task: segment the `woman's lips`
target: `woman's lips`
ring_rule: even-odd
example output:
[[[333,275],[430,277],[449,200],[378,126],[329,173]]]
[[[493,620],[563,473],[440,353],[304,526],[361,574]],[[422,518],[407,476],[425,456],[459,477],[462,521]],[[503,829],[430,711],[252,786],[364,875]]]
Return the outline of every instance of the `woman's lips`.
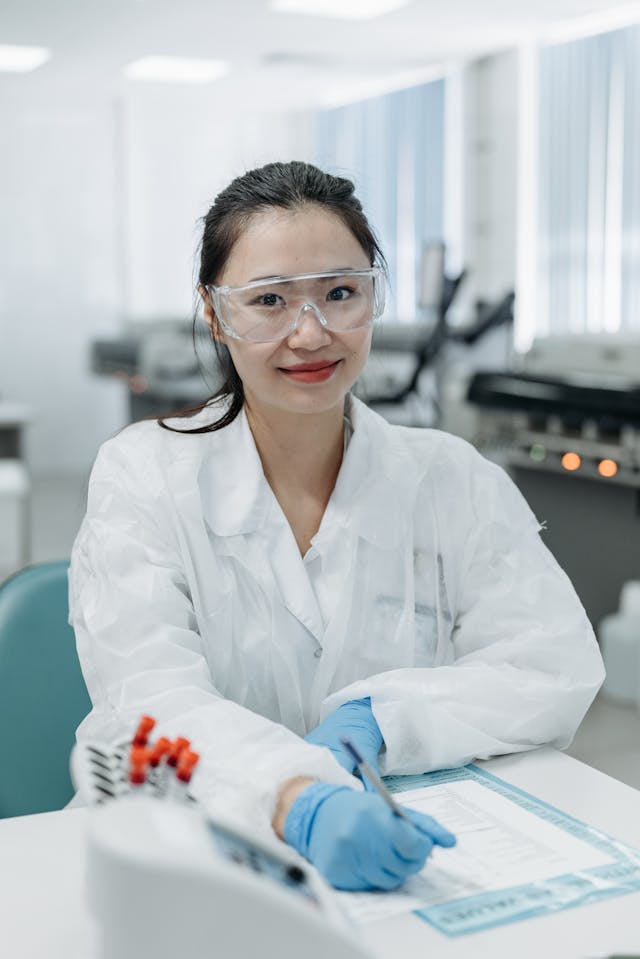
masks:
[[[301,382],[306,382],[310,383],[326,381],[332,376],[340,361],[338,360],[331,362],[320,362],[305,364],[300,364],[294,367],[286,368],[279,368],[281,372],[291,379]]]

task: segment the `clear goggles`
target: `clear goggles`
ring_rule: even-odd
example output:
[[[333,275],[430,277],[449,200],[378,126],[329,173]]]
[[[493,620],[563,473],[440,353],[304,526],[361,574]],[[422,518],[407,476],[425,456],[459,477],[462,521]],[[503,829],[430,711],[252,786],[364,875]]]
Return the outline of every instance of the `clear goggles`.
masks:
[[[313,314],[321,325],[331,331],[339,333],[354,331],[368,326],[384,312],[385,290],[384,274],[378,266],[362,270],[312,273],[255,281],[240,287],[206,285],[210,301],[222,329],[230,337],[251,342],[268,342],[286,338],[296,329],[307,315]]]

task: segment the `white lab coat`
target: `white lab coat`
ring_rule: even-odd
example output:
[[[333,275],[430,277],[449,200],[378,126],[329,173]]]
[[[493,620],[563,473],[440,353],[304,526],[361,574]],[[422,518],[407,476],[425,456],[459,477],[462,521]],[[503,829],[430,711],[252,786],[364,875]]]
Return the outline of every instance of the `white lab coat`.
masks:
[[[219,432],[179,436],[147,421],[128,428],[101,447],[91,478],[87,513],[73,549],[70,577],[70,617],[94,710],[79,728],[78,739],[115,735],[145,712],[159,718],[161,731],[190,737],[204,760],[196,781],[200,797],[267,824],[281,780],[299,774],[355,785],[326,750],[306,744],[301,737],[342,702],[368,695],[387,747],[380,762],[384,773],[415,773],[547,744],[567,746],[603,679],[603,667],[591,627],[569,581],[539,538],[539,524],[509,477],[462,440],[442,432],[391,426],[356,399],[349,402],[353,434],[319,531],[312,541],[330,604],[321,610],[290,528],[264,476],[245,414]],[[175,425],[192,427],[219,418],[219,409]]]

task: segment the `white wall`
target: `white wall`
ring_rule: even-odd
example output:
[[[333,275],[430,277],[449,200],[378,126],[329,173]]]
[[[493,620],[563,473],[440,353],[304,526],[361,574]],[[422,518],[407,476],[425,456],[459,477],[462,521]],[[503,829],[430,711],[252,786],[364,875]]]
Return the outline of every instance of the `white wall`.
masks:
[[[259,112],[252,115],[225,99],[218,99],[210,89],[141,87],[130,90],[124,103],[123,132],[123,166],[127,313],[138,321],[158,317],[187,317],[192,309],[196,254],[201,232],[200,218],[205,215],[216,194],[240,173],[269,161],[309,158],[308,134],[303,119],[288,114]]]
[[[0,108],[0,397],[29,404],[34,420],[27,433],[27,457],[35,474],[87,472],[100,443],[127,422],[127,397],[121,383],[98,377],[89,372],[89,349],[92,339],[119,335],[126,319],[188,318],[192,308],[192,278],[199,222],[217,192],[236,174],[268,160],[306,155],[305,122],[280,114],[246,115],[232,102],[218,102],[212,88],[131,87],[119,96],[97,97],[87,90],[52,90],[32,76],[25,94],[15,79]]]
[[[34,471],[45,473],[84,470],[92,460],[98,443],[122,424],[123,398],[116,385],[96,379],[88,372],[88,348],[92,337],[111,334],[117,329],[122,308],[117,245],[118,200],[113,106],[88,99],[60,99],[53,90],[30,84],[28,94],[21,94],[16,81],[10,94],[0,100],[0,391],[0,398],[25,402],[31,408],[33,421],[27,432],[27,456]]]
[[[459,188],[463,198],[462,209],[455,212],[462,229],[458,258],[471,269],[469,278],[465,285],[462,301],[468,310],[475,299],[496,300],[516,285],[517,166],[518,134],[518,56],[516,51],[509,51],[469,63],[463,70],[460,99],[457,105],[459,129],[458,141],[463,163],[458,168]],[[449,191],[456,190],[455,185],[449,184]]]

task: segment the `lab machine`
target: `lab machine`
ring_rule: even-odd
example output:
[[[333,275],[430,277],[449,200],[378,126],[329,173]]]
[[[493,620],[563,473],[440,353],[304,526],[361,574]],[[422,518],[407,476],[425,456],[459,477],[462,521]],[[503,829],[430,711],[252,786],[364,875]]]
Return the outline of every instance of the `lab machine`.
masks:
[[[129,420],[133,422],[148,417],[160,416],[199,404],[216,391],[222,381],[214,348],[205,328],[197,328],[194,336],[188,319],[168,318],[145,322],[128,322],[119,338],[93,341],[91,349],[91,368],[93,372],[119,380],[127,391],[129,402]]]
[[[287,845],[234,823],[207,815],[191,793],[192,778],[199,758],[186,739],[149,741],[153,720],[144,716],[134,736],[111,744],[91,742],[76,746],[71,760],[74,783],[91,804],[87,846],[87,886],[89,906],[97,925],[99,959],[139,959],[140,955],[163,959],[205,959],[209,956],[275,959],[364,959],[371,954],[363,949],[331,890],[309,864]]]
[[[594,625],[616,609],[622,583],[640,576],[640,337],[602,335],[558,336],[536,339],[518,368],[476,371],[464,385],[453,380],[447,385],[448,395],[457,397],[457,404],[445,401],[446,427],[454,429],[510,471],[545,529],[545,541],[571,579]]]
[[[31,549],[31,481],[25,458],[24,447],[24,432],[30,418],[29,410],[21,404],[0,400],[0,581],[29,562]]]

